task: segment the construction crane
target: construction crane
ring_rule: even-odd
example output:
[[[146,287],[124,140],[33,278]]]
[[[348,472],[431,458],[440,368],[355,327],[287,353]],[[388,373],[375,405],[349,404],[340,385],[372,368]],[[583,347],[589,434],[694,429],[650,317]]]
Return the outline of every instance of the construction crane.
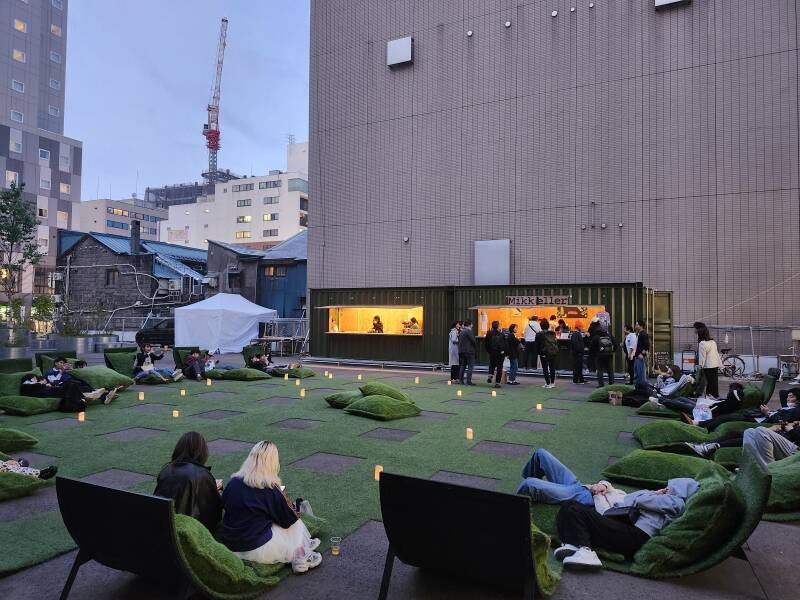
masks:
[[[211,100],[207,107],[208,121],[203,127],[203,135],[206,139],[209,159],[208,172],[202,175],[211,185],[218,180],[217,155],[220,145],[219,112],[221,79],[227,35],[228,19],[224,17],[221,20],[220,32],[218,44],[215,77],[212,89]]]

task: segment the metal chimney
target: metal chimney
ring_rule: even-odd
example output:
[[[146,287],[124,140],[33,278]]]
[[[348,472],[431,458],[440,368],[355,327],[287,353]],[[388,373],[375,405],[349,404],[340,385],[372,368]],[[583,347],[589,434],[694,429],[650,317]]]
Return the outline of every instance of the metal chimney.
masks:
[[[130,253],[133,255],[140,253],[140,237],[141,231],[140,227],[141,225],[139,220],[132,220],[130,225],[131,229],[130,244]]]

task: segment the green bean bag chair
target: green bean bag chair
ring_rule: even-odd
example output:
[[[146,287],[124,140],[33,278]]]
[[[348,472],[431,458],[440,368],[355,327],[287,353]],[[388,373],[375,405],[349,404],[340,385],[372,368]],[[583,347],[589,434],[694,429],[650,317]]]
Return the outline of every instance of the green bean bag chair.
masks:
[[[208,350],[200,348],[196,346],[192,346],[188,347],[173,347],[173,357],[175,364],[175,368],[182,370],[185,366],[185,357],[194,350],[198,350],[200,353],[200,358],[203,359],[208,352]]]
[[[648,402],[637,409],[637,415],[649,417],[658,417],[679,420],[681,419],[681,413],[673,409],[666,407],[655,407]]]
[[[633,434],[645,450],[658,450],[670,452],[691,452],[685,446],[684,442],[699,443],[712,442],[730,433],[741,431],[748,428],[760,426],[756,423],[743,421],[733,421],[722,424],[713,432],[708,432],[703,428],[672,420],[660,420],[637,427]]]
[[[384,383],[374,382],[360,386],[360,390],[363,395],[366,396],[378,395],[387,396],[406,402],[411,402],[410,395],[395,387]]]
[[[742,447],[723,447],[716,450],[713,455],[713,460],[730,471],[734,471],[739,465],[742,459]]]
[[[254,344],[243,347],[242,351],[242,355],[244,362],[245,367],[249,367],[251,359],[257,354],[266,354],[265,350],[265,346],[262,344]]]
[[[635,450],[608,467],[602,472],[603,478],[622,484],[643,488],[659,489],[664,487],[669,479],[684,477],[697,478],[700,473],[710,470],[714,470],[721,475],[730,476],[725,468],[717,464],[696,456],[689,456],[655,451]]]
[[[347,413],[359,416],[385,421],[410,417],[419,415],[421,411],[415,404],[387,396],[383,395],[371,395],[355,401],[350,404],[344,409]]]
[[[302,379],[312,377],[316,375],[315,371],[306,367],[301,367],[289,369],[278,367],[274,367],[270,372],[271,375],[275,377],[282,377],[288,373],[289,377]]]
[[[354,402],[364,397],[360,390],[349,390],[330,395],[325,398],[325,401],[332,407],[338,409],[344,409]]]
[[[0,472],[0,501],[31,495],[41,488],[47,485],[47,481],[26,475],[10,472]]]
[[[55,361],[57,357],[48,355],[44,355],[40,357],[41,369],[42,373],[46,374],[53,368]],[[68,363],[74,367],[75,363],[80,359],[72,357],[65,357]]]
[[[266,589],[279,583],[281,572],[290,567],[283,564],[266,565],[242,560],[221,543],[217,542],[209,531],[197,519],[176,513],[174,519],[179,549],[186,565],[193,584],[208,597],[223,600],[234,600],[254,598],[262,595]],[[302,518],[313,538],[317,536],[324,523],[321,519],[302,514]]]
[[[125,352],[108,352],[104,353],[104,360],[107,367],[112,369],[117,372],[128,377],[133,377],[133,370],[137,351],[135,350]]]
[[[268,379],[272,377],[267,373],[256,369],[246,368],[239,368],[241,369],[223,370],[218,370],[214,369],[206,372],[208,378],[216,380],[252,381]]]
[[[0,451],[5,452],[12,452],[20,450],[24,450],[34,446],[39,442],[36,438],[24,432],[9,428],[0,428]]]
[[[766,510],[768,514],[764,517],[770,520],[800,520],[800,452],[795,455],[770,463],[767,468],[772,477],[772,484]]]
[[[28,371],[12,373],[0,373],[0,396],[16,396],[20,395],[20,388],[23,377],[34,375],[41,376],[41,371],[38,369],[33,369]]]
[[[34,354],[34,361],[37,368],[44,372],[42,362],[42,358],[46,356],[54,360],[55,358],[62,357],[69,359],[70,358],[76,359],[78,354],[73,350],[53,350],[51,351],[40,352]]]
[[[588,402],[608,402],[608,395],[610,391],[619,391],[623,393],[623,395],[631,393],[635,390],[635,386],[626,384],[609,384],[602,387],[597,388],[590,393],[588,397]]]
[[[33,369],[33,360],[28,356],[27,358],[5,359],[0,360],[0,373],[7,373],[24,372]]]
[[[83,382],[95,389],[104,388],[108,390],[118,387],[128,387],[134,383],[133,379],[107,367],[103,366],[94,366],[78,369],[70,370],[70,376]]]
[[[42,414],[58,410],[60,399],[56,398],[43,398],[23,396],[5,396],[0,398],[0,410],[4,411],[6,414],[18,416],[28,416]]]
[[[757,526],[765,509],[770,488],[770,474],[749,449],[743,458],[741,470],[735,478],[720,474],[713,466],[697,474],[701,489],[687,501],[685,513],[645,543],[631,561],[609,558],[603,558],[604,567],[611,570],[651,578],[668,578],[688,576],[712,568],[739,550]]]

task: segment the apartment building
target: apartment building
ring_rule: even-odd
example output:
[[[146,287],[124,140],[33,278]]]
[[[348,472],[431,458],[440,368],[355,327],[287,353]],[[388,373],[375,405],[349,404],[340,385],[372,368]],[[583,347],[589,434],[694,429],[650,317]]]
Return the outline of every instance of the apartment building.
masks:
[[[77,231],[114,234],[127,237],[131,236],[131,222],[137,219],[140,223],[140,231],[141,239],[158,241],[160,224],[167,219],[168,213],[166,209],[155,207],[150,203],[137,198],[131,198],[122,200],[101,199],[81,202],[74,206],[73,217],[73,229]]]

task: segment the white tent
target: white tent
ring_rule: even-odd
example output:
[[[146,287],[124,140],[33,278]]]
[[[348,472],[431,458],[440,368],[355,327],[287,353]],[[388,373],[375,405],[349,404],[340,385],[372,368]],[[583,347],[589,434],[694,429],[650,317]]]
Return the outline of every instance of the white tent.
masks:
[[[258,323],[278,318],[276,310],[257,305],[236,294],[219,293],[210,298],[197,303],[175,309],[175,346],[199,346],[213,352],[218,350],[223,353],[239,352],[254,338],[258,336]]]

